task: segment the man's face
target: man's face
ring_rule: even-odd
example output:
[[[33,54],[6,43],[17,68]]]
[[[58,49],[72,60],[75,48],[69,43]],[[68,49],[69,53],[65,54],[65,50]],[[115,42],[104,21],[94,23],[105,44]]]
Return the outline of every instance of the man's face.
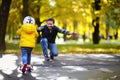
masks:
[[[53,21],[47,21],[47,25],[48,29],[52,29],[54,26],[54,25]]]

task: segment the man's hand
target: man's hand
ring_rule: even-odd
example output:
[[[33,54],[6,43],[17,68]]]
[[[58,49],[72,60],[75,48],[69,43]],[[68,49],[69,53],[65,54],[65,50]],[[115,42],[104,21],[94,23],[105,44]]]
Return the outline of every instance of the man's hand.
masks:
[[[78,33],[76,32],[72,32],[68,35],[71,35],[77,37],[78,35]]]
[[[78,35],[78,33],[74,32],[72,32],[72,35]]]

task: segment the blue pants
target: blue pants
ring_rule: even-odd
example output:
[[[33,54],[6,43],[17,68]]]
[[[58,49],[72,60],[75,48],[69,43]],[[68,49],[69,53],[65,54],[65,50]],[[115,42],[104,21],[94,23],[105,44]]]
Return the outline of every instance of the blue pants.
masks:
[[[50,56],[58,56],[58,50],[55,44],[56,43],[48,43],[48,42],[47,38],[41,38],[40,44],[41,44],[43,52],[43,54],[45,57],[48,56],[48,48],[50,51]]]
[[[31,53],[33,48],[27,47],[21,47],[22,57],[22,63],[25,64],[30,64],[31,60]]]

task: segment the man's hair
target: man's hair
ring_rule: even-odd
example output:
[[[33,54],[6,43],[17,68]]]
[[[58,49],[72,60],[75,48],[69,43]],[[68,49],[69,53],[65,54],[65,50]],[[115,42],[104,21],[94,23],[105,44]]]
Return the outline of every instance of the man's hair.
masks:
[[[53,21],[54,24],[55,22],[56,21],[52,18],[48,18],[47,21]]]

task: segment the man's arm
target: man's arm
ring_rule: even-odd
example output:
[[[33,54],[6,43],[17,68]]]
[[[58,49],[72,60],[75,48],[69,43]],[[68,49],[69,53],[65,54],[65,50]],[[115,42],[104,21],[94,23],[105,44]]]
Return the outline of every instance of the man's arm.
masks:
[[[61,29],[57,27],[58,32],[69,35],[73,34],[71,32],[64,29]]]
[[[57,27],[58,32],[68,35],[78,36],[79,35],[75,32],[71,32],[64,29],[61,29]]]
[[[39,32],[43,29],[44,29],[44,26],[41,26],[37,28],[38,33]]]

